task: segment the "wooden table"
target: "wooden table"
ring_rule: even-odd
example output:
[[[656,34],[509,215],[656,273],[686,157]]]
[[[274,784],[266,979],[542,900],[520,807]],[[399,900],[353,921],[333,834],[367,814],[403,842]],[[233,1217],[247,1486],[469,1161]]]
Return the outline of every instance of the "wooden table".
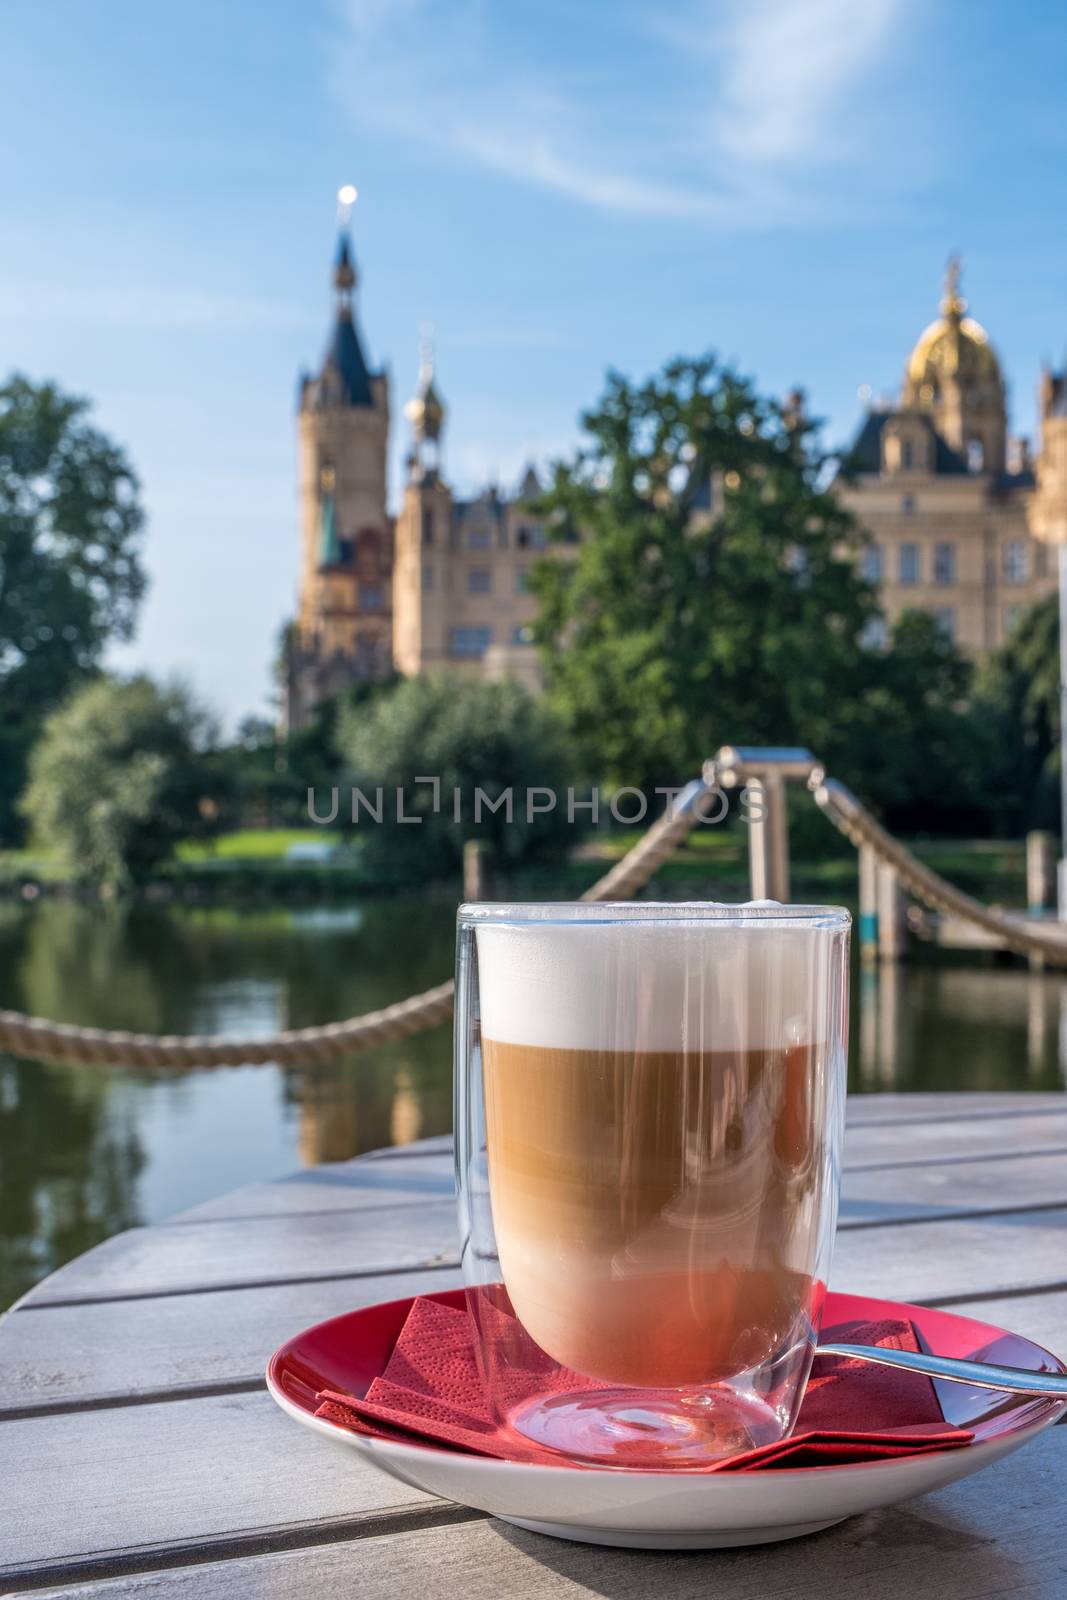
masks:
[[[541,1538],[406,1488],[295,1426],[268,1399],[261,1377],[267,1354],[300,1327],[358,1305],[457,1283],[449,1141],[433,1140],[242,1190],[155,1227],[131,1230],[98,1247],[44,1281],[0,1325],[0,1592],[44,1591],[90,1597],[370,1597],[374,1600],[502,1600],[514,1596],[749,1600],[848,1594],[851,1600],[1067,1596],[1067,1428],[1057,1427],[995,1469],[933,1495],[792,1543],[753,1549],[674,1554],[616,1551]],[[1067,1348],[1067,1095],[873,1096],[851,1102],[842,1220],[832,1279],[838,1287],[955,1308],[1008,1325],[1062,1352]]]

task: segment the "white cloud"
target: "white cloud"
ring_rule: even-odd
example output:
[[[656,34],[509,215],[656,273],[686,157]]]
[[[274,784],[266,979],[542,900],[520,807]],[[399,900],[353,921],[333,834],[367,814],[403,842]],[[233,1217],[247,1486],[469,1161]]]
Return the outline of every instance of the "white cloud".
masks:
[[[830,136],[844,96],[862,82],[867,68],[877,59],[902,9],[901,0],[751,0],[730,8],[731,17],[722,42],[721,106],[714,123],[719,147],[744,161],[789,163],[839,158],[849,146]]]
[[[645,0],[621,0],[591,17],[579,11],[541,9],[540,38],[559,39],[548,65],[522,44],[520,8],[489,7],[484,0],[338,0],[343,31],[333,58],[334,89],[351,114],[366,127],[420,143],[432,158],[463,162],[603,211],[657,218],[703,219],[736,227],[823,219],[846,208],[814,175],[867,154],[855,124],[869,118],[871,79],[889,52],[894,23],[912,0],[689,0],[668,22],[645,9]],[[855,196],[848,196],[847,211],[855,220]]]

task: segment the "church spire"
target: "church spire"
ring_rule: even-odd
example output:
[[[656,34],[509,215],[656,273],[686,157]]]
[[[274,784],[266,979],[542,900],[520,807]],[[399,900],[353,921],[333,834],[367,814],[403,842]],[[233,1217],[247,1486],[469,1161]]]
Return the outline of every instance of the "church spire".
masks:
[[[350,228],[352,211],[358,195],[356,187],[346,183],[338,190],[337,203],[337,218],[339,237],[333,276],[334,285],[337,295],[338,315],[352,316],[352,295],[358,281],[351,241]]]
[[[953,253],[947,260],[944,295],[940,304],[940,310],[946,319],[958,325],[967,309],[967,303],[960,292],[960,285],[962,269],[961,259],[958,253]]]
[[[338,191],[338,218],[340,233],[332,274],[336,300],[334,323],[316,390],[315,403],[328,406],[372,408],[375,404],[370,372],[356,327],[354,313],[354,291],[358,280],[349,228],[351,210],[356,198],[356,189],[346,184]]]

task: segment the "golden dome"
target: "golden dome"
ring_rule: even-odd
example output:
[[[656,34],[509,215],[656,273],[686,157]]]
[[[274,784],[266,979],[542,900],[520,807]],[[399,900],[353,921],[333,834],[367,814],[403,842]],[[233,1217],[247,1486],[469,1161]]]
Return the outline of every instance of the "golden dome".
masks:
[[[910,385],[919,390],[920,400],[932,400],[941,378],[950,377],[972,382],[1001,381],[999,362],[983,327],[974,319],[965,315],[966,303],[959,291],[959,259],[954,257],[949,261],[945,295],[941,303],[941,316],[926,328],[915,345],[907,363],[907,378]]]

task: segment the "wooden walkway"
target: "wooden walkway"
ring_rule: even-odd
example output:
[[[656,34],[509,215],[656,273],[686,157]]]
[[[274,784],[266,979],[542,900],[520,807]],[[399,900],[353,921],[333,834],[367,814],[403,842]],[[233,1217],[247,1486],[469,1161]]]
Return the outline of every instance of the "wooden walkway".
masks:
[[[1054,1428],[997,1468],[922,1500],[849,1522],[807,1540],[757,1549],[675,1554],[615,1551],[545,1539],[404,1487],[294,1425],[267,1398],[261,1376],[268,1353],[301,1327],[353,1307],[459,1282],[448,1141],[433,1140],[239,1191],[158,1226],[123,1233],[50,1277],[0,1323],[0,1593],[44,1592],[117,1600],[127,1597],[367,1597],[371,1600],[499,1600],[570,1596],[820,1600],[834,1589],[870,1600],[980,1600],[984,1597],[1061,1600],[1067,1592],[1067,1427]],[[1067,1349],[1067,1095],[872,1096],[851,1102],[842,1219],[833,1274],[835,1287],[954,1308],[1007,1325],[1062,1353]]]

